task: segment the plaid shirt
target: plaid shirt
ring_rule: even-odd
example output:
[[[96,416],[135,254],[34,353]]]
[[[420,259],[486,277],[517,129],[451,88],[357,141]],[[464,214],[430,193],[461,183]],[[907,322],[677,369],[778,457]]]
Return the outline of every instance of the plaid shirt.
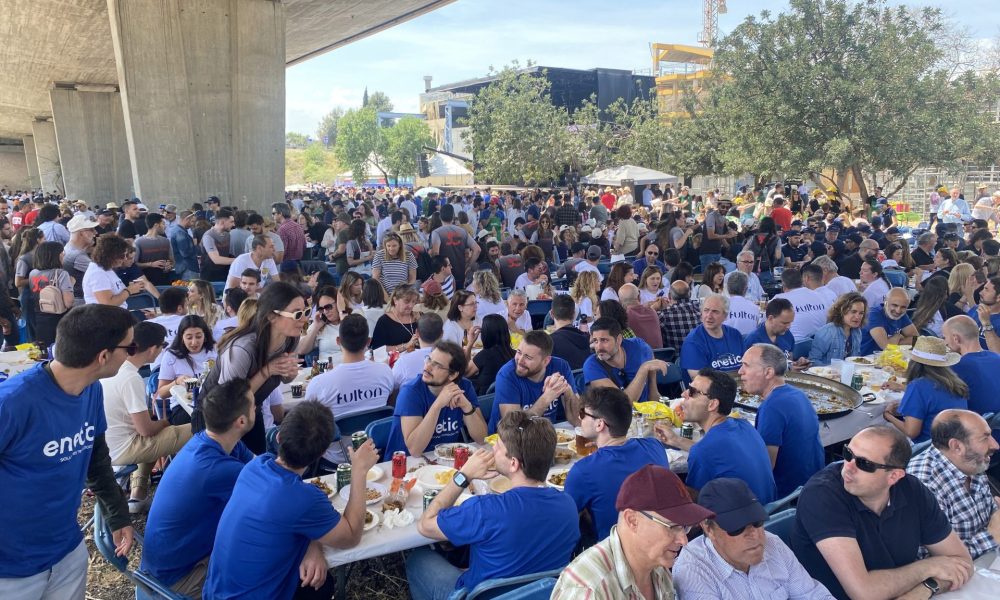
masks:
[[[974,559],[988,552],[998,548],[998,541],[986,530],[993,512],[998,510],[992,496],[987,477],[984,473],[971,477],[964,474],[935,447],[931,446],[927,451],[916,457],[909,464],[907,471],[921,481],[936,497],[940,507],[947,516],[954,530],[965,544]],[[921,556],[927,555],[927,551],[921,547]],[[968,480],[970,489],[965,489]]]
[[[551,596],[551,600],[675,600],[675,593],[669,571],[662,567],[656,567],[652,572],[654,594],[653,598],[643,598],[623,551],[617,531],[617,526],[613,526],[608,537],[580,554],[562,573]]]
[[[562,204],[556,211],[555,218],[556,227],[564,225],[574,226],[580,223],[581,219],[580,213],[573,204],[572,202]]]
[[[664,348],[674,348],[679,352],[682,343],[691,330],[701,324],[700,309],[697,303],[690,299],[686,299],[678,302],[659,312],[659,320]]]

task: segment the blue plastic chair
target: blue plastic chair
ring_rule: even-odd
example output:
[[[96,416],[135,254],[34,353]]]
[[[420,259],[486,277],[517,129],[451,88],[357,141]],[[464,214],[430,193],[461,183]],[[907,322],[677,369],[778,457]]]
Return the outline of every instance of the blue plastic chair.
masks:
[[[791,493],[784,497],[767,504],[764,508],[769,515],[773,515],[784,509],[790,508],[797,500],[800,495],[802,490],[802,486],[800,486]]]
[[[217,297],[221,297],[224,291],[226,283],[225,280],[221,282],[210,282]]]
[[[811,350],[813,339],[810,337],[796,342],[793,351],[793,361],[803,357],[808,357]]]
[[[158,304],[157,300],[149,292],[141,292],[137,294],[129,296],[126,300],[127,307],[130,311],[155,308]]]
[[[386,448],[388,443],[393,421],[393,417],[389,416],[369,423],[365,428],[365,432],[379,450],[381,455]],[[385,459],[384,455],[382,458]]]
[[[927,440],[913,445],[911,449],[911,461],[918,456],[930,448],[931,444],[931,440]]]
[[[907,276],[905,272],[901,270],[891,269],[885,269],[884,273],[892,288],[893,287],[906,287],[907,283]]]
[[[341,439],[345,436],[349,439],[351,434],[360,431],[365,431],[368,425],[373,422],[393,415],[394,408],[389,406],[384,406],[337,419],[335,422],[336,428],[335,439]]]
[[[764,526],[765,530],[779,537],[786,545],[790,545],[790,541],[792,529],[796,516],[796,508],[791,508],[770,516]]]
[[[485,600],[506,597],[507,593],[520,589],[527,585],[546,578],[555,579],[560,575],[561,569],[505,578],[498,578],[486,580],[477,585],[472,591],[457,590],[450,596],[448,600]]]
[[[653,355],[655,359],[662,360],[669,363],[667,374],[657,373],[657,384],[658,392],[662,395],[666,394],[669,386],[676,384],[680,386],[682,390],[684,389],[683,376],[677,361],[677,350],[673,348],[662,348],[653,350]]]
[[[494,380],[488,387],[485,393],[486,394],[493,394],[495,391],[496,383]]]
[[[552,577],[547,577],[496,597],[495,600],[548,600],[556,587],[557,579]]]
[[[574,383],[576,387],[576,392],[581,395],[584,391],[585,385],[585,380],[582,367],[581,369],[573,370],[572,373],[574,377]]]
[[[495,394],[491,393],[489,393],[478,396],[478,401],[482,415],[488,424],[491,419],[493,409],[494,411]]]

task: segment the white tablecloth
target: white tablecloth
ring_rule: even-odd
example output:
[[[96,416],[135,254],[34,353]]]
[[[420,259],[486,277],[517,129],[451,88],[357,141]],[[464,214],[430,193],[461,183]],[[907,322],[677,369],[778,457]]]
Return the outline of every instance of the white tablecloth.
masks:
[[[997,600],[1000,596],[1000,558],[995,550],[984,555],[975,561],[975,573],[968,583],[960,589],[955,591],[941,594],[935,597],[944,600]]]

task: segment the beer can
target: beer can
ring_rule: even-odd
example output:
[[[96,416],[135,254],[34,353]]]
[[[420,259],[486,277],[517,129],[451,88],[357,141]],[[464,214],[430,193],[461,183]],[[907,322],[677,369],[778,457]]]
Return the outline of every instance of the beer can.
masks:
[[[454,468],[459,471],[466,463],[470,455],[469,448],[465,446],[458,446],[454,448],[453,460],[454,458]]]
[[[352,434],[351,439],[352,445],[354,450],[358,450],[358,448],[368,440],[367,434],[363,431],[359,431]]]
[[[392,475],[393,479],[402,479],[406,476],[407,470],[407,460],[406,453],[402,451],[397,451],[393,453],[392,460]]]
[[[350,463],[343,463],[338,465],[336,473],[336,488],[338,492],[351,483],[351,476],[352,468]]]
[[[693,435],[694,429],[693,425],[689,423],[685,423],[681,426],[680,433],[681,437],[688,439],[693,439]]]
[[[426,490],[423,495],[423,509],[426,510],[439,492],[436,490]]]
[[[859,391],[863,388],[863,376],[859,373],[855,373],[852,378],[851,385],[852,389]]]

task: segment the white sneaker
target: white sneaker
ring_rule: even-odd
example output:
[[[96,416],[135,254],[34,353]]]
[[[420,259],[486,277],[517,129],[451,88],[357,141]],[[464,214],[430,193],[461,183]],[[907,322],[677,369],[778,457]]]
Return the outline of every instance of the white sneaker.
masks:
[[[141,500],[137,499],[129,499],[128,504],[130,514],[138,514],[148,512],[152,499],[152,494],[146,496],[146,498]]]

